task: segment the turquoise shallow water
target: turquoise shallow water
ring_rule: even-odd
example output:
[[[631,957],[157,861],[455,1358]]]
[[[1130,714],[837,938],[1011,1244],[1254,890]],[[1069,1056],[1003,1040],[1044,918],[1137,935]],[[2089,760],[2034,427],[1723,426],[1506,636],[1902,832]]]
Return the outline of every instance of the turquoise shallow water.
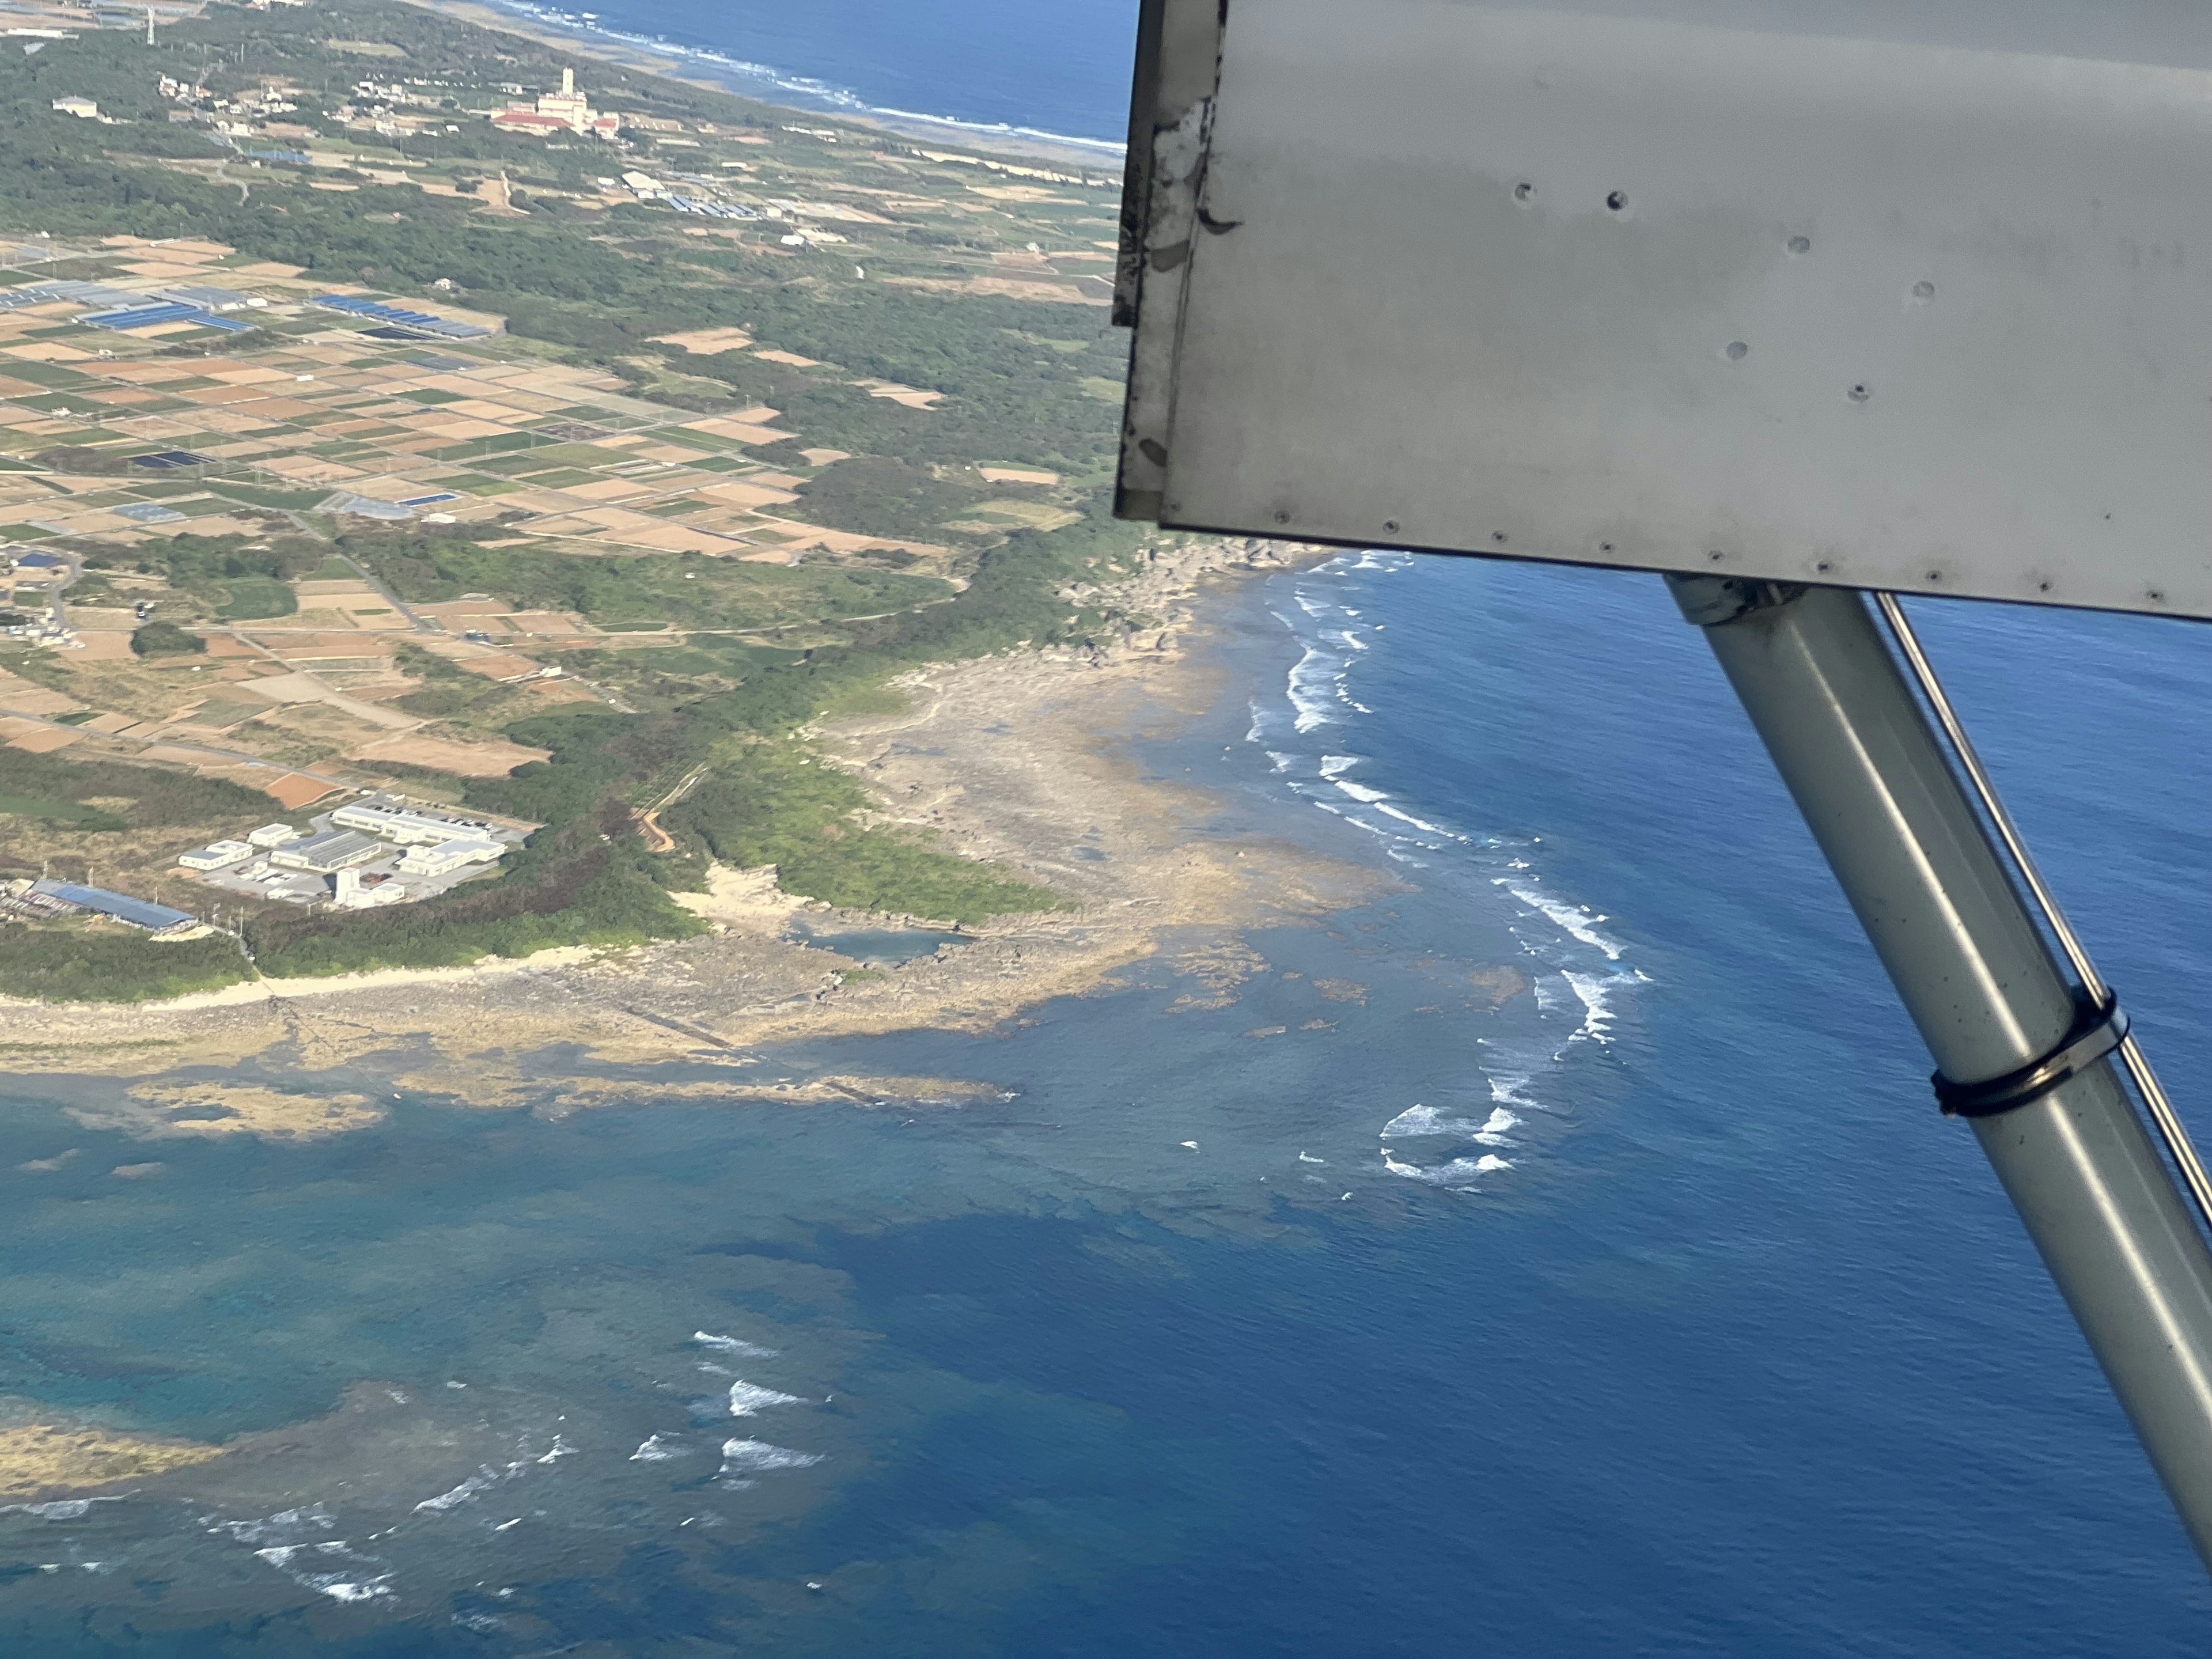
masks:
[[[133,1139],[82,1124],[111,1085],[18,1079],[0,1106],[0,1183],[9,1209],[0,1389],[125,1426],[238,1442],[234,1455],[90,1506],[0,1513],[0,1631],[15,1650],[59,1653],[1378,1653],[2073,1654],[2193,1651],[2211,1595],[1970,1139],[1934,1114],[1911,1036],[1692,631],[1638,578],[1376,557],[1245,587],[1220,610],[1218,705],[1135,751],[1152,775],[1216,789],[1215,835],[1270,835],[1395,871],[1406,885],[1359,910],[1252,938],[1266,967],[1217,1007],[1162,960],[1116,994],[1049,1004],[1000,1036],[921,1033],[782,1048],[775,1071],[932,1074],[996,1083],[1004,1099],[907,1111],[657,1100],[551,1119],[400,1101],[384,1126],[309,1146]],[[2062,619],[1935,610],[1926,624],[2051,865],[2184,1099],[2203,1099],[2206,1054],[2190,1022],[2208,905],[2198,884],[2212,717],[2195,629],[2093,620],[2105,669],[2081,669]],[[2097,709],[2096,811],[2074,771],[2082,709]],[[1528,983],[1492,1013],[1492,967]]]

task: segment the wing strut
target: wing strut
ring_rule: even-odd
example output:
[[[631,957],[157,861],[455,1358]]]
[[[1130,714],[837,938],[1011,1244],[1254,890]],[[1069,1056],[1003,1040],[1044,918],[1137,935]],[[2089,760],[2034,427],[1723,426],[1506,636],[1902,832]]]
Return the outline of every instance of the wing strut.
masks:
[[[1913,680],[1902,672],[1864,598],[1855,590],[1704,577],[1668,577],[1678,605],[1706,636],[1936,1060],[1938,1100],[1968,1121],[2084,1333],[2203,1559],[2212,1556],[2212,1186],[2111,994],[2043,882],[1894,597],[1874,596]],[[2134,1080],[2174,1169],[2169,1170],[2112,1066],[2116,1054]],[[2078,980],[2070,982],[2030,908],[2031,898]],[[1943,736],[1914,696],[1915,681]]]

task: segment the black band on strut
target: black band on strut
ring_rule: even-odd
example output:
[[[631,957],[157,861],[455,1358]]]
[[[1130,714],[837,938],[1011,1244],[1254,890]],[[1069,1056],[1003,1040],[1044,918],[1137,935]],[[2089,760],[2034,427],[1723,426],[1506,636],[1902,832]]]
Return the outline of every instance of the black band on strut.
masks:
[[[2045,1055],[2009,1073],[1985,1081],[1966,1084],[1952,1081],[1938,1071],[1931,1079],[1942,1111],[1947,1115],[1972,1118],[1999,1115],[2033,1103],[2110,1054],[2124,1040],[2129,1029],[2129,1019],[2113,995],[2108,994],[2100,1005],[2077,992],[2075,1020],[2057,1045]]]

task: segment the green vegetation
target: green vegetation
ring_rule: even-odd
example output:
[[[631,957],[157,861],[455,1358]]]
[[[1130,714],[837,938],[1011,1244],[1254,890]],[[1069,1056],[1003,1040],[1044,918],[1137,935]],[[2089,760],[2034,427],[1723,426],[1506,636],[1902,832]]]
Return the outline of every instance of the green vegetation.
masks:
[[[903,911],[937,920],[980,924],[1000,914],[1057,908],[1050,890],[999,875],[991,867],[939,852],[912,834],[857,825],[853,819],[868,805],[866,793],[852,778],[785,745],[759,744],[746,749],[738,761],[714,775],[662,817],[665,826],[696,833],[723,862],[743,867],[776,864],[780,887],[794,894],[856,908]]]
[[[154,940],[137,932],[0,922],[0,995],[58,1001],[127,1002],[180,995],[233,984],[249,975],[234,940],[222,934],[177,941]]]
[[[236,621],[272,618],[294,614],[299,610],[295,592],[287,583],[270,576],[239,576],[223,584],[225,594],[214,613],[220,621]]]
[[[104,761],[75,761],[0,746],[0,800],[32,801],[70,811],[40,811],[33,815],[57,819],[73,817],[78,827],[91,829],[140,829],[204,825],[269,811],[270,802],[266,795],[229,781],[161,769]],[[82,802],[110,800],[128,802],[118,811],[84,807]],[[88,823],[87,816],[118,819],[112,824]],[[30,811],[28,807],[6,807],[0,810]]]
[[[330,556],[329,547],[299,538],[252,543],[241,536],[205,537],[186,533],[133,549],[115,548],[92,551],[85,560],[88,577],[127,566],[162,578],[195,615],[226,622],[271,618],[294,614],[299,606],[289,580],[319,574]],[[133,641],[141,655],[204,650],[204,642],[175,645],[172,636],[182,632],[164,619],[138,629],[139,637],[158,629],[154,639],[166,642],[152,651]],[[341,563],[336,574],[350,579],[357,574]]]
[[[120,830],[129,827],[127,820],[113,813],[70,800],[0,793],[0,815],[24,816],[83,830]]]
[[[99,558],[117,600],[152,596],[164,618],[247,622],[295,614],[294,581],[369,574],[408,605],[489,594],[515,608],[574,612],[611,633],[682,632],[681,644],[568,652],[559,661],[618,702],[557,708],[406,644],[400,664],[423,683],[395,706],[465,737],[501,735],[551,753],[510,776],[440,783],[474,805],[546,825],[501,872],[418,906],[339,915],[272,908],[247,923],[248,942],[271,974],[453,963],[565,944],[623,945],[698,931],[668,890],[699,881],[708,859],[778,865],[787,890],[835,902],[970,922],[1059,902],[1052,893],[868,820],[863,786],[811,757],[799,731],[817,717],[884,704],[890,677],[932,661],[1106,635],[1124,621],[1110,605],[1060,598],[1071,583],[1098,584],[1143,538],[1106,516],[1125,344],[1098,307],[1013,298],[969,282],[1034,239],[1081,250],[1111,234],[1109,195],[1052,196],[1053,205],[979,204],[967,169],[929,167],[880,134],[834,149],[778,137],[785,111],[605,65],[391,0],[328,0],[252,14],[225,3],[163,28],[155,46],[118,29],[0,58],[0,175],[9,180],[5,230],[201,237],[432,309],[447,301],[505,316],[512,339],[483,352],[594,365],[677,419],[769,407],[795,439],[766,446],[676,428],[653,436],[719,472],[778,468],[797,500],[773,511],[828,528],[951,549],[942,565],[897,550],[782,566],[677,554],[589,554],[530,533],[526,512],[500,524],[374,529],[313,512],[326,497],[217,460],[171,485],[132,476],[133,493],[197,514],[235,509],[268,526],[266,538],[174,536]],[[545,87],[570,63],[596,103],[770,138],[743,152],[750,186],[805,198],[859,189],[883,224],[848,223],[853,258],[793,256],[756,231],[690,235],[657,208],[597,205],[604,149],[548,147],[464,117],[507,83]],[[292,119],[381,165],[461,186],[504,171],[528,216],[489,216],[465,200],[343,173],[352,191],[311,191],[284,168],[205,177],[218,151],[200,128],[171,124],[152,87],[164,71],[234,94],[279,76],[307,89]],[[431,452],[452,473],[435,486],[478,496],[580,483],[634,453],[608,441],[647,424],[627,404],[553,410],[532,429],[457,442]],[[143,822],[152,793],[52,772],[11,777],[14,753],[0,749],[0,799],[40,804],[47,823]],[[459,129],[393,136],[345,127],[336,106],[361,75],[405,77]],[[55,469],[120,479],[127,447],[97,428],[44,438]],[[93,378],[72,368],[11,361],[6,368],[87,422]],[[812,365],[773,363],[744,350],[696,356],[659,336],[731,326]],[[161,347],[168,357],[245,356],[282,345],[291,323],[271,312],[252,334]],[[661,817],[678,851],[647,854],[630,817],[697,773],[699,781]],[[97,98],[122,125],[56,118],[47,105],[64,90]],[[943,394],[927,410],[873,397],[856,380],[890,380]],[[167,620],[133,637],[140,653],[205,647]],[[1051,487],[987,484],[984,460],[1057,473]],[[301,452],[339,459],[374,451],[374,431],[349,426],[348,438]],[[125,279],[120,255],[79,259],[52,274]],[[673,520],[715,507],[695,492],[644,509]],[[389,43],[401,57],[364,58],[333,48],[331,36]],[[460,394],[419,387],[393,393],[429,410]],[[663,150],[665,166],[714,167],[711,152]],[[64,668],[41,659],[20,672],[61,685]],[[176,440],[217,450],[224,434]],[[848,453],[818,466],[805,449]]]
[[[661,622],[673,616],[692,628],[752,629],[878,615],[951,595],[950,585],[936,578],[833,566],[781,567],[687,556],[648,555],[588,558],[536,546],[483,547],[465,531],[444,536],[361,534],[341,538],[340,548],[362,562],[404,602],[435,603],[472,592],[496,592],[527,610],[574,611],[604,626]]]
[[[134,653],[143,657],[182,654],[204,653],[207,649],[205,640],[174,624],[162,621],[155,621],[140,627],[131,635],[131,647]]]

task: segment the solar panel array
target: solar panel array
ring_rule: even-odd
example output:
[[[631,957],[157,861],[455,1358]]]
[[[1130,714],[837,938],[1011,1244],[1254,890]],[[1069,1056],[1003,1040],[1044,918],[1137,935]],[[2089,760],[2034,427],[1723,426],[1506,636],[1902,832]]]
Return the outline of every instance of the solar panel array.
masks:
[[[325,308],[364,318],[389,325],[397,325],[444,337],[458,339],[489,337],[493,331],[478,325],[457,322],[428,313],[346,295],[327,295],[314,297],[310,303]]]
[[[56,303],[70,303],[101,307],[78,319],[86,325],[112,330],[129,330],[173,322],[190,322],[232,332],[249,331],[252,324],[218,319],[209,313],[210,305],[246,303],[246,295],[220,289],[182,289],[155,296],[95,282],[65,279],[33,283],[0,290],[0,312]]]
[[[204,322],[213,320],[196,306],[171,301],[154,302],[88,313],[77,319],[86,325],[107,330],[127,331],[162,324],[184,321]]]

